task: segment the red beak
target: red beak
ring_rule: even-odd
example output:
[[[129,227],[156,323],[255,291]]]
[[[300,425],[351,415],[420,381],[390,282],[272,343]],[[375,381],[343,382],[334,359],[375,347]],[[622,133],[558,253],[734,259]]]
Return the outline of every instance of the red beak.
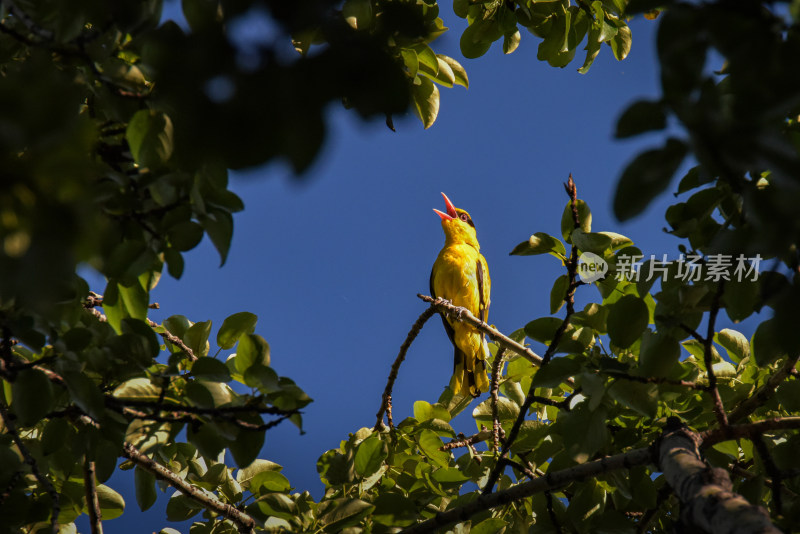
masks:
[[[443,193],[441,193],[444,198],[446,205],[447,209],[447,213],[444,213],[438,210],[434,209],[433,211],[439,215],[443,221],[446,220],[450,220],[454,219],[458,217],[455,207],[448,197]]]

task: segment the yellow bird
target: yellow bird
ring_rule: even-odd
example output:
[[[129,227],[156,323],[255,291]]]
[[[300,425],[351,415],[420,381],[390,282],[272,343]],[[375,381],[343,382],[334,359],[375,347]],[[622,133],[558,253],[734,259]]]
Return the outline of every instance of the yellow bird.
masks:
[[[469,214],[464,210],[456,208],[447,196],[442,192],[448,213],[433,209],[440,217],[445,236],[445,243],[433,266],[430,279],[430,289],[433,297],[441,297],[449,300],[456,306],[465,308],[482,321],[487,321],[490,302],[490,280],[487,262],[481,253],[474,224]],[[454,371],[450,386],[454,393],[476,397],[490,388],[486,370],[486,362],[489,352],[484,335],[469,325],[447,319],[443,314],[442,319],[446,331],[454,347]]]

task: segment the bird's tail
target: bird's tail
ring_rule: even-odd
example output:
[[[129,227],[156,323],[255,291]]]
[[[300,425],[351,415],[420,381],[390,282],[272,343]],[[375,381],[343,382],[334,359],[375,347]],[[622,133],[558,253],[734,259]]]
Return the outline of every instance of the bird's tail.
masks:
[[[454,371],[450,386],[453,391],[461,395],[465,396],[469,395],[473,397],[477,397],[482,393],[488,392],[490,388],[489,380],[486,369],[486,358],[489,353],[485,340],[484,339],[475,355],[468,355],[456,346],[454,349]]]

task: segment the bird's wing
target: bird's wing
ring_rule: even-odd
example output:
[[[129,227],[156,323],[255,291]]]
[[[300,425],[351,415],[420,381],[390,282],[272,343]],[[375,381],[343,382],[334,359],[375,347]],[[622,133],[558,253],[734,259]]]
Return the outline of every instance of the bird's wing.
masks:
[[[476,274],[478,289],[478,317],[481,321],[486,322],[488,313],[488,303],[486,297],[488,292],[485,289],[485,284],[484,267],[480,257],[476,260]]]

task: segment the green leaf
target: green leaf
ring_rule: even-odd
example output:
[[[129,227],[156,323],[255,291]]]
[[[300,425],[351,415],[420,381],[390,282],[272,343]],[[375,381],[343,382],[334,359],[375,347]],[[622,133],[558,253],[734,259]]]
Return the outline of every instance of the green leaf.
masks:
[[[470,529],[470,534],[493,534],[501,532],[508,523],[502,519],[498,518],[490,517],[474,525]]]
[[[210,320],[196,323],[189,327],[183,336],[183,340],[192,351],[197,358],[207,356],[209,352],[209,344],[208,339],[211,330],[212,324]]]
[[[411,46],[410,48],[416,52],[419,63],[419,69],[433,78],[437,76],[439,69],[439,62],[437,57],[433,50],[427,45],[423,43],[419,43]]]
[[[525,325],[524,330],[526,335],[530,338],[545,344],[549,344],[553,339],[557,330],[564,320],[556,317],[543,317],[534,320]]]
[[[348,24],[355,30],[364,30],[370,28],[372,21],[372,9],[371,0],[346,0],[342,7],[342,14]]]
[[[264,444],[265,431],[244,431],[239,433],[238,438],[228,444],[228,446],[238,467],[245,467],[253,463],[259,454]],[[260,424],[262,421],[260,417],[253,416],[251,421],[246,422]]]
[[[449,452],[438,450],[443,446],[443,442],[437,434],[430,430],[425,429],[418,434],[417,438],[420,448],[425,456],[434,464],[440,467],[448,467],[450,458]]]
[[[149,378],[135,378],[124,382],[115,388],[112,394],[115,398],[124,399],[155,401],[160,397],[161,388],[152,383]]]
[[[776,397],[783,409],[790,412],[796,412],[800,411],[800,381],[796,380],[782,382],[777,389]]]
[[[203,227],[196,222],[191,221],[182,221],[170,227],[167,231],[167,236],[170,244],[176,251],[187,251],[197,246],[200,242],[204,234]]]
[[[192,365],[191,372],[194,377],[201,380],[216,382],[227,382],[231,379],[229,370],[223,362],[210,357],[200,357]]]
[[[109,520],[117,518],[123,514],[125,507],[125,503],[123,497],[118,493],[109,487],[102,484],[99,484],[96,489],[103,520]]]
[[[263,459],[257,459],[247,466],[238,470],[236,477],[236,481],[240,483],[245,489],[248,489],[252,479],[258,475],[265,472],[279,471],[283,468],[279,464]]]
[[[384,526],[397,527],[402,527],[409,526],[416,522],[418,516],[416,506],[414,501],[398,493],[380,492],[374,502],[375,509],[371,516],[374,521]]]
[[[240,312],[227,317],[224,321],[217,335],[217,345],[223,349],[229,349],[233,347],[242,335],[253,333],[257,320],[257,316],[249,312]]]
[[[521,36],[518,30],[512,33],[504,35],[503,48],[504,54],[510,54],[514,52],[518,47],[521,40]]]
[[[602,256],[606,250],[611,248],[612,242],[612,238],[602,233],[598,233],[584,232],[581,228],[576,228],[571,235],[572,242],[581,252],[592,252]]]
[[[155,503],[157,496],[155,485],[155,476],[149,472],[137,466],[135,469],[135,491],[136,499],[141,511],[146,511]]]
[[[363,441],[359,444],[355,455],[354,466],[357,474],[362,477],[367,477],[378,471],[386,458],[388,453],[386,446],[376,435],[373,435]]]
[[[756,364],[760,367],[764,367],[775,361],[784,355],[784,352],[780,345],[779,338],[781,334],[774,318],[763,322],[757,327],[752,339],[752,352],[755,358]]]
[[[639,374],[643,376],[664,377],[668,376],[669,372],[678,361],[681,353],[681,346],[678,341],[670,336],[659,333],[654,333],[646,329],[643,333],[641,346],[639,354]]]
[[[580,363],[568,357],[553,358],[546,366],[539,369],[534,376],[532,384],[536,387],[555,387],[563,383],[569,377],[574,376],[580,372],[582,367]]]
[[[537,232],[529,238],[529,240],[518,245],[510,252],[510,255],[518,255],[522,256],[543,254],[548,253],[561,258],[566,258],[566,250],[563,243],[558,239],[543,232]]]
[[[156,358],[160,352],[160,344],[155,332],[147,323],[140,319],[126,318],[121,321],[121,331],[125,334],[131,334],[140,338],[137,343],[143,356],[143,361]]]
[[[623,405],[634,410],[640,414],[650,418],[655,418],[658,407],[658,387],[654,384],[647,384],[628,380],[620,379],[615,382],[607,391],[610,396],[618,402]]]
[[[439,90],[428,78],[422,77],[416,77],[420,84],[415,83],[412,85],[411,90],[413,109],[422,122],[425,129],[433,125],[438,115],[439,109]]]
[[[615,57],[619,61],[625,59],[629,53],[631,48],[632,38],[631,30],[625,23],[620,21],[617,33],[610,42],[611,47]]]
[[[614,213],[619,220],[624,221],[629,219],[642,212],[653,199],[667,188],[673,176],[685,158],[688,148],[685,142],[670,137],[664,147],[657,149],[652,149],[639,154],[625,169],[617,185],[614,201]]]
[[[228,254],[232,238],[233,230],[233,219],[229,211],[218,209],[210,209],[208,213],[200,218],[200,222],[204,228],[219,254],[221,259],[220,266],[224,265]]]
[[[453,58],[440,54],[436,54],[437,58],[447,64],[452,72],[454,77],[454,84],[464,86],[462,87],[469,88],[469,83],[467,73],[461,64]]]
[[[73,401],[82,410],[91,417],[97,421],[101,420],[105,414],[105,403],[103,395],[99,388],[91,378],[83,373],[73,371],[62,374]]]
[[[486,36],[487,32],[485,27],[493,25],[492,21],[476,20],[465,29],[460,39],[460,49],[464,57],[468,59],[474,59],[480,57],[486,53],[494,40]]]
[[[741,360],[750,356],[750,345],[746,337],[739,332],[731,329],[724,329],[714,335],[714,341],[726,349],[728,355],[734,363],[739,363]]]
[[[607,328],[610,341],[620,348],[626,348],[633,344],[643,333],[649,322],[649,312],[644,300],[633,295],[625,295],[616,302],[610,305],[607,321]]]
[[[569,277],[566,275],[560,275],[556,280],[550,292],[550,313],[554,314],[562,307],[565,302],[566,294],[569,287]]]
[[[321,516],[319,520],[324,526],[325,532],[337,533],[341,532],[346,528],[354,525],[360,522],[362,518],[368,516],[376,507],[357,498],[351,498],[336,504],[335,508]]]
[[[264,338],[256,334],[245,334],[239,338],[238,343],[235,362],[236,368],[242,374],[246,372],[251,366],[256,365],[269,366],[270,362],[270,349],[269,345]]]
[[[666,127],[666,113],[664,103],[660,101],[639,100],[628,107],[619,118],[617,122],[615,136],[618,138],[625,138],[635,136],[649,131],[662,130]]]
[[[173,127],[171,119],[165,113],[155,110],[144,109],[136,112],[129,121],[126,132],[126,139],[133,155],[134,159],[140,166],[155,169],[159,168],[165,165],[172,155],[173,151]]]
[[[497,406],[498,420],[502,422],[507,421],[515,421],[518,415],[520,408],[515,402],[508,398],[499,396]],[[477,406],[473,411],[472,415],[479,427],[482,423],[490,427],[492,424],[492,415],[491,400],[487,399]]]
[[[562,236],[565,242],[572,243],[571,239],[572,233],[575,229],[572,205],[572,201],[568,201],[563,212],[562,211],[561,228]],[[584,200],[577,199],[577,208],[579,224],[579,228],[584,232],[591,232],[592,215],[588,205]]]
[[[176,492],[169,500],[166,507],[166,514],[167,520],[176,522],[185,521],[191,518],[202,510],[201,505],[182,494]]]
[[[265,470],[253,476],[248,488],[251,492],[258,493],[276,492],[283,493],[288,492],[291,488],[290,482],[284,475],[277,471],[273,470]]]
[[[19,420],[19,424],[23,426],[31,426],[37,423],[48,413],[52,410],[54,401],[54,394],[52,385],[46,374],[37,369],[29,368],[19,372],[11,387],[12,395],[12,407]]]

